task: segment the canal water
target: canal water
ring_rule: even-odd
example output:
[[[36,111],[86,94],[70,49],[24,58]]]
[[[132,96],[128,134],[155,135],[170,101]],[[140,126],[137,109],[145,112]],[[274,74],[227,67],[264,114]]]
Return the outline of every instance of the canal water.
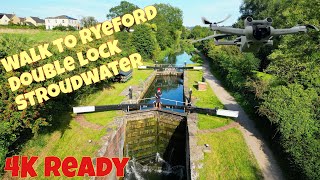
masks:
[[[154,98],[156,92],[158,88],[160,88],[162,93],[161,99],[161,103],[163,104],[170,105],[183,105],[184,99],[183,88],[183,81],[182,77],[174,76],[157,76],[154,81],[149,88],[144,97],[145,98]],[[178,66],[184,66],[184,63],[189,64],[194,64],[191,60],[191,56],[186,53],[187,52],[181,52],[183,53],[178,53],[167,56],[161,63],[166,64],[170,64]],[[142,103],[154,103],[155,99],[150,99],[152,100],[146,100],[140,102]],[[183,110],[179,110],[175,109],[173,111],[179,112],[183,112]],[[169,110],[171,109],[168,109],[164,108],[164,109]]]
[[[179,52],[181,53],[177,53],[169,55],[162,61],[158,63],[169,64],[176,65],[181,66],[179,65],[184,65],[184,63],[189,64],[195,64],[191,61],[191,57],[193,56],[187,54],[186,52]]]
[[[150,118],[137,121],[128,121],[126,128],[126,141],[124,150],[125,156],[132,158],[126,168],[125,180],[165,180],[169,179],[180,180],[186,179],[188,171],[186,168],[186,140],[187,136],[186,129],[186,119],[177,119],[164,114],[154,118]],[[183,89],[183,78],[176,76],[157,76],[145,95],[144,98],[153,98],[157,89],[161,87],[162,95],[161,99],[162,104],[183,105],[184,98]],[[187,53],[183,52],[166,57],[163,61],[158,63],[178,65],[192,64],[191,57]],[[152,103],[156,100],[152,99],[140,103]],[[181,112],[184,110],[172,110],[177,112]]]

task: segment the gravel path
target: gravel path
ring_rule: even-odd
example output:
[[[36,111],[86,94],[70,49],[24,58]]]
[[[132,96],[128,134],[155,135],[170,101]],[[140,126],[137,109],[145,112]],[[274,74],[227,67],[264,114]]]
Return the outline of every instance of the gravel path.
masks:
[[[239,127],[248,146],[251,151],[255,157],[259,165],[265,179],[272,180],[284,179],[281,170],[276,161],[271,151],[262,138],[261,134],[256,128],[253,121],[249,119],[248,115],[244,111],[242,108],[228,92],[224,89],[219,81],[214,77],[210,71],[209,63],[207,58],[202,54],[198,52],[204,61],[203,66],[204,77],[218,98],[224,105],[227,109],[232,110],[239,111],[238,121],[240,125]]]

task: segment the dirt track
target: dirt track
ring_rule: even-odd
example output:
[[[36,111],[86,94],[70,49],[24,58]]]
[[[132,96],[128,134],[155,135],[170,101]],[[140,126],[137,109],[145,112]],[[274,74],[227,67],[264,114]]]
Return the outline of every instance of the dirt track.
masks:
[[[203,65],[204,77],[218,98],[224,105],[227,109],[232,110],[239,111],[238,121],[240,125],[239,127],[248,146],[251,151],[255,157],[263,174],[264,179],[273,180],[284,179],[281,170],[276,161],[271,151],[262,138],[261,134],[256,128],[253,121],[251,120],[242,108],[228,92],[224,89],[219,81],[214,77],[210,71],[209,63],[207,58],[202,54],[198,52],[204,61]]]

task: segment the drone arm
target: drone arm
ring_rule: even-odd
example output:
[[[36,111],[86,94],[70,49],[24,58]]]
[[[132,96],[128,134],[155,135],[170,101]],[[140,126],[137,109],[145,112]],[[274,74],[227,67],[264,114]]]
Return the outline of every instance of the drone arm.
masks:
[[[305,26],[296,26],[289,29],[272,29],[271,31],[271,35],[273,36],[277,36],[290,34],[294,34],[302,32],[306,33],[307,31],[308,33],[308,29],[316,29],[314,30],[318,31],[320,30],[316,27],[312,25],[307,25]]]
[[[213,35],[200,39],[192,41],[192,43],[194,43],[210,39],[212,39],[216,40],[224,38],[229,36],[231,35],[221,34],[216,34],[214,35]]]
[[[216,31],[220,31],[222,33],[226,34],[237,35],[242,36],[240,35],[245,35],[244,33],[244,29],[235,28],[229,27],[223,27],[213,26],[212,25],[211,30]]]
[[[215,45],[237,45],[237,43],[233,41],[217,41],[216,40]]]

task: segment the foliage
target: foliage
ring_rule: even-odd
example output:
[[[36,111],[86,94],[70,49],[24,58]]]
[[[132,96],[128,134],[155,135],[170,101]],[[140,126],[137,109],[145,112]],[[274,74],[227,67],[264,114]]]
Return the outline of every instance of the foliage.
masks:
[[[198,25],[193,28],[192,29],[188,37],[191,39],[198,39],[206,37],[212,34],[212,32],[209,28],[205,27],[202,27]]]
[[[125,1],[121,1],[120,4],[120,5],[113,7],[109,9],[109,12],[106,17],[110,19],[120,16],[124,15],[125,14],[130,14],[135,10],[139,8],[139,7],[129,2]]]
[[[142,24],[144,25],[139,25],[135,26],[135,29],[133,33],[132,34],[132,42],[136,49],[144,58],[149,59],[153,57],[153,53],[156,49],[157,43],[155,35],[151,28],[146,25]]]
[[[268,94],[265,94],[263,102],[259,109],[259,112],[267,116],[269,120],[277,125],[279,133],[281,133],[281,141],[282,145],[285,149],[286,153],[290,154],[290,159],[296,167],[302,170],[302,174],[307,178],[313,179],[313,177],[319,177],[320,175],[319,171],[320,167],[320,156],[319,152],[320,142],[319,134],[320,136],[319,107],[319,97],[317,93],[314,89],[304,89],[303,85],[295,84],[291,84],[287,86],[279,86],[271,88]]]
[[[72,26],[68,25],[70,26],[64,26],[60,25],[55,27],[51,30],[65,31],[76,31],[76,28]]]
[[[88,28],[96,25],[98,22],[93,16],[86,16],[88,17],[83,17],[80,21],[81,25],[86,28]]]
[[[259,52],[251,53],[241,53],[234,47],[214,46],[213,41],[207,41],[195,45],[199,48],[202,49],[204,53],[212,59],[213,68],[228,87],[241,99],[247,99],[246,107],[250,107],[250,112],[255,112],[255,108],[259,107],[259,114],[251,114],[256,117],[260,115],[259,119],[267,119],[272,125],[262,122],[261,120],[256,122],[269,126],[271,130],[267,136],[273,142],[274,146],[281,146],[275,150],[284,150],[276,154],[287,155],[281,157],[286,165],[287,178],[316,179],[320,176],[320,162],[319,151],[320,147],[319,128],[319,123],[320,65],[320,56],[319,52],[320,32],[310,31],[306,34],[289,35],[273,39],[275,43],[274,48],[262,48]],[[243,27],[243,19],[250,15],[256,19],[264,19],[272,16],[274,28],[289,28],[298,24],[312,24],[319,26],[320,15],[315,7],[319,7],[319,2],[310,0],[278,1],[244,0],[240,10],[242,14],[238,23],[233,26]],[[206,30],[199,27],[190,33],[190,38],[198,37],[206,34]],[[270,134],[276,132],[278,134]]]
[[[181,34],[181,33],[177,31],[182,31],[183,27],[182,24],[183,23],[182,18],[182,12],[180,9],[167,4],[157,4],[153,5],[157,8],[158,13],[157,15],[151,22],[157,25],[157,33],[156,37],[158,42],[161,49],[161,50],[165,50],[166,48],[171,47],[178,46],[180,42],[179,41]]]

